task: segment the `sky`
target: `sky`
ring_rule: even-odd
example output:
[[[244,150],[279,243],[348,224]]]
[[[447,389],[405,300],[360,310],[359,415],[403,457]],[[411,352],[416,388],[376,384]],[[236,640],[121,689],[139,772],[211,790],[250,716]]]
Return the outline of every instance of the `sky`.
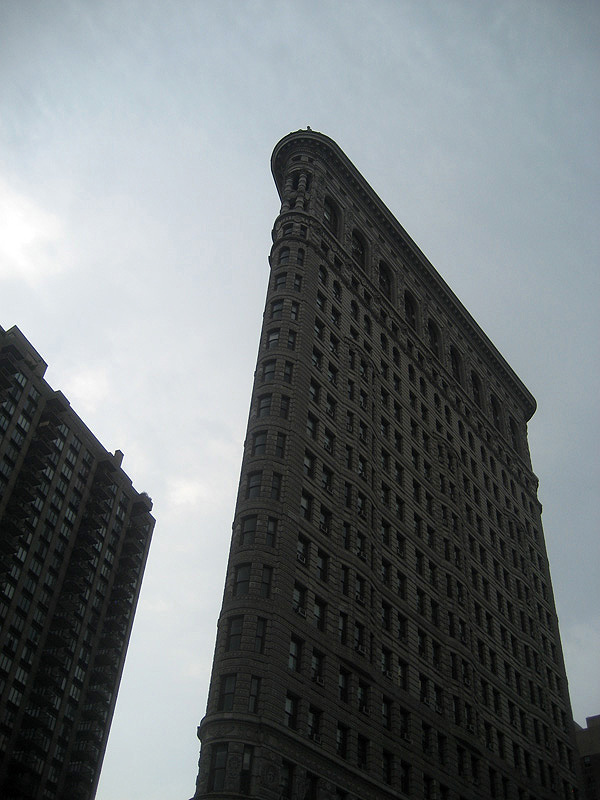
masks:
[[[197,726],[204,713],[266,288],[271,228],[280,208],[268,161],[274,146],[288,132],[309,126],[335,139],[438,270],[539,402],[529,428],[575,720],[600,713],[600,618],[598,465],[600,185],[600,4],[590,0],[153,0],[0,0],[0,326],[18,326],[48,363],[47,381],[62,392],[107,449],[125,452],[123,467],[139,490],[151,494],[157,521],[98,792],[97,800],[187,800],[194,792],[198,755]]]

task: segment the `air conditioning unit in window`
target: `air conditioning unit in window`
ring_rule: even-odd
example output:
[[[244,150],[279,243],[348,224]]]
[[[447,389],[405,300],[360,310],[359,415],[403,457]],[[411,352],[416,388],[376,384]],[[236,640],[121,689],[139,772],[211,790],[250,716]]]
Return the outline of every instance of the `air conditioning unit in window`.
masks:
[[[400,734],[401,739],[408,743],[411,743],[412,739],[411,741],[410,735],[406,732],[404,732]]]
[[[487,742],[486,745],[487,749],[491,750],[495,749],[494,748],[493,742],[489,741],[491,742]]]
[[[326,491],[330,494],[333,494],[333,486],[329,484],[328,483],[325,487]]]
[[[306,564],[306,556],[301,553],[297,553],[297,559],[300,563],[305,564]]]
[[[436,713],[441,714],[443,714],[443,706],[439,704],[437,704],[436,703],[435,708]]]
[[[353,427],[352,423],[347,423],[346,425],[346,429],[348,432],[352,432],[353,431]]]
[[[357,555],[361,560],[366,562],[367,558],[366,553],[364,550],[358,550],[357,553]]]
[[[468,732],[473,733],[475,732],[475,728],[474,724],[470,723],[471,724],[467,724],[466,728]]]
[[[355,596],[357,603],[364,606],[365,604],[364,596],[357,592]]]
[[[331,443],[328,442],[324,442],[323,446],[326,451],[330,453],[332,453],[332,447]]]
[[[322,743],[321,736],[317,733],[312,733],[311,736],[311,738],[315,743],[320,745]]]
[[[361,655],[365,656],[366,652],[366,649],[364,645],[358,644],[355,647],[355,651]]]
[[[383,671],[383,675],[387,678],[391,679],[392,677],[392,672],[388,669],[384,670]]]
[[[329,531],[329,527],[328,523],[324,522],[321,522],[319,525],[320,530],[323,532],[328,533]]]
[[[320,686],[324,686],[324,678],[320,675],[316,675],[314,678],[314,682],[318,685]]]
[[[463,680],[464,685],[468,687],[472,686],[471,685],[471,681],[470,678],[466,677],[464,677]]]
[[[369,710],[368,706],[363,704],[359,707],[359,711],[364,714],[368,716],[369,714]]]
[[[302,606],[297,605],[299,606],[294,606],[294,611],[298,614],[303,617],[306,617],[306,609]]]

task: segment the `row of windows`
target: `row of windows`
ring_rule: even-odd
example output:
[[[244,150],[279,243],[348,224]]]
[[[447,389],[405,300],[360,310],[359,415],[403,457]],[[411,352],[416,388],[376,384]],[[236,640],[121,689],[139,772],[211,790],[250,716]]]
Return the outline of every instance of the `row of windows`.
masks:
[[[407,289],[399,300],[393,272],[383,260],[378,263],[376,281],[382,294],[394,304],[401,302],[401,310],[408,325],[417,335],[426,331],[429,348],[439,360],[444,360],[444,350],[442,333],[436,322],[430,318],[425,325],[416,296]],[[350,249],[352,257],[361,267],[366,268],[368,259],[366,240],[360,231],[353,229],[350,239]],[[465,388],[466,385],[466,372],[461,354],[455,344],[449,344],[449,369],[454,379]],[[332,198],[326,198],[324,203],[323,218],[326,228],[336,236],[339,236],[340,215]],[[487,405],[481,377],[472,369],[469,376],[471,394],[476,404],[485,411]],[[489,394],[489,406],[495,426],[504,432],[504,414],[500,402],[494,394]],[[508,432],[516,449],[520,451],[520,438],[517,424],[512,417],[508,417]]]

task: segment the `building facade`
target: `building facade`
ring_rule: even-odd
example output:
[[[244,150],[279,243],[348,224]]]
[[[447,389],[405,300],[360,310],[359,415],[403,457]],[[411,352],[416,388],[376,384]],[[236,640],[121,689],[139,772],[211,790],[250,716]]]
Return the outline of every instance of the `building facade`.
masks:
[[[576,738],[581,767],[583,795],[584,800],[600,800],[600,715],[586,718],[586,729],[576,725]]]
[[[89,800],[95,794],[154,523],[149,496],[137,492],[121,468],[122,452],[108,453],[69,406],[67,399],[44,381],[46,365],[18,328],[0,329],[0,643],[0,796],[6,800]]]
[[[538,800],[577,797],[576,757],[570,703],[527,437],[527,423],[536,408],[533,397],[340,148],[326,136],[307,130],[288,135],[274,148],[272,168],[282,207],[274,225],[267,296],[206,715],[197,730],[202,745],[195,799],[244,797],[265,800],[383,800],[401,797],[446,800]]]

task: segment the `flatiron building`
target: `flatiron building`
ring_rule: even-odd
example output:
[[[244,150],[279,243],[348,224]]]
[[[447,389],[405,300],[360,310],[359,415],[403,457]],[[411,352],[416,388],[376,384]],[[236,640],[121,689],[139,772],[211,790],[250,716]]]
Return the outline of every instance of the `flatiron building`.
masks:
[[[571,710],[537,495],[527,442],[527,428],[536,400],[341,149],[324,135],[308,130],[289,134],[274,148],[272,170],[282,206],[271,233],[270,272],[206,716],[198,728],[201,752],[195,798],[286,800],[389,800],[406,797],[427,800],[569,800],[577,796],[576,760]]]

